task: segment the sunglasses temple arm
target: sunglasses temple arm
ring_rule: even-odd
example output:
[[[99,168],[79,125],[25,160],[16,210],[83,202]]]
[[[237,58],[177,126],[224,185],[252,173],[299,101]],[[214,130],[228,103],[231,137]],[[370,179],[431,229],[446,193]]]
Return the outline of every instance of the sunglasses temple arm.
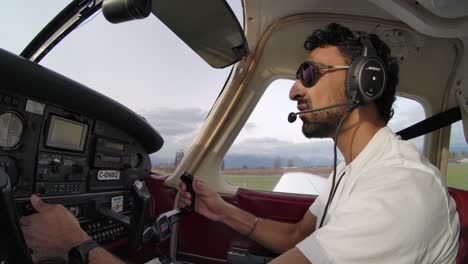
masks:
[[[351,66],[330,66],[327,68],[332,69],[347,69]]]

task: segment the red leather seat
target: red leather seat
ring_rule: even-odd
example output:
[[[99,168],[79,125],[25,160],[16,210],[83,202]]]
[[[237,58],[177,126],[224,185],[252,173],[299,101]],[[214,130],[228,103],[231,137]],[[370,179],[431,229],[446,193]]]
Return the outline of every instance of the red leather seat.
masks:
[[[458,189],[454,188],[448,188],[449,192],[455,201],[456,203],[461,225],[460,242],[458,254],[456,264],[464,264],[468,263],[468,191]]]

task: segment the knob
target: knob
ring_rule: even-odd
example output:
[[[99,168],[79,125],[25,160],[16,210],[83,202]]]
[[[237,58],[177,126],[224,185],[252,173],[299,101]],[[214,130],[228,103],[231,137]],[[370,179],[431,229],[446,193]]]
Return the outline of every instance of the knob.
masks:
[[[58,168],[61,162],[60,159],[56,158],[55,158],[51,160],[48,166],[51,168],[52,172],[56,173],[58,172]]]

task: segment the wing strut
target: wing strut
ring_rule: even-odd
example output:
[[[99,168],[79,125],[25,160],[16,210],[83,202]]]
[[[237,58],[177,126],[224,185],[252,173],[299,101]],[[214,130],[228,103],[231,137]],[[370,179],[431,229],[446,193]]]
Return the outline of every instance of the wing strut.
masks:
[[[408,140],[429,133],[458,121],[461,120],[461,116],[460,107],[455,107],[448,110],[439,113],[404,129],[396,133],[398,135],[404,140]]]

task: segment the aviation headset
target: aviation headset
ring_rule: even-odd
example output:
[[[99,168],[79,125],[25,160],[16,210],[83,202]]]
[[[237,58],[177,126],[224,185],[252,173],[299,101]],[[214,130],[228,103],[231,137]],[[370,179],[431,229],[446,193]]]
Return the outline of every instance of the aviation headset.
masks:
[[[359,105],[367,104],[376,100],[381,97],[386,87],[387,79],[387,70],[383,61],[377,55],[377,53],[372,43],[368,34],[361,32],[355,32],[360,42],[363,46],[363,53],[352,62],[348,71],[346,82],[346,94],[348,98]]]

